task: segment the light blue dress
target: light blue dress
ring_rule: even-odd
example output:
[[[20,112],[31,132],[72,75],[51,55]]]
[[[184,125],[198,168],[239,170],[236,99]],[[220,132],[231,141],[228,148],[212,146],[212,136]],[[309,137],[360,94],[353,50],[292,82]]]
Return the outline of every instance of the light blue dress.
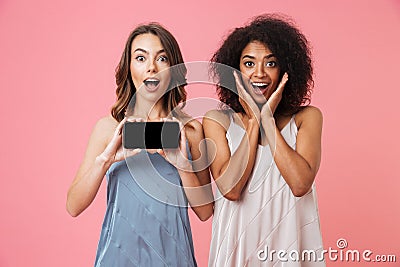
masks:
[[[195,259],[192,237],[187,208],[187,200],[181,184],[181,180],[176,168],[168,162],[158,153],[152,154],[143,151],[138,154],[125,160],[113,164],[107,172],[108,185],[107,190],[107,207],[96,255],[95,266],[117,267],[122,266],[186,266],[197,266]],[[165,183],[174,185],[175,189],[171,191]],[[147,180],[150,184],[151,191],[146,189]],[[173,201],[164,201],[169,199]]]

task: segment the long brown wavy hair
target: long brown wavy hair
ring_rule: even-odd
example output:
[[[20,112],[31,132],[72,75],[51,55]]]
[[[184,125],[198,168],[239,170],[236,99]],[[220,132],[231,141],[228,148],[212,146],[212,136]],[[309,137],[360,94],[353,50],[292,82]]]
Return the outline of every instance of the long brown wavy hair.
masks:
[[[163,97],[164,105],[166,108],[168,113],[171,113],[175,116],[180,117],[185,114],[181,110],[183,107],[186,100],[186,92],[184,87],[186,84],[186,78],[187,70],[184,64],[182,53],[176,40],[171,33],[158,23],[152,22],[152,23],[140,25],[131,32],[126,42],[124,50],[115,74],[117,87],[116,91],[117,99],[111,109],[111,114],[118,122],[122,121],[125,116],[126,111],[131,100],[135,101],[136,100],[131,98],[135,95],[136,89],[133,83],[130,71],[131,55],[131,44],[136,37],[142,34],[150,33],[158,36],[166,53],[171,66],[179,65],[171,69],[171,80],[167,91]],[[182,107],[177,106],[182,102]]]

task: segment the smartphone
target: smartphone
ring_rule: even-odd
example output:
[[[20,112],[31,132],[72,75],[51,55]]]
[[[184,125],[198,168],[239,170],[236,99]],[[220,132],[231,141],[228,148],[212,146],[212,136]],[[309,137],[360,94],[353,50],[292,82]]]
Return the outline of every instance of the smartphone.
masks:
[[[141,148],[142,149],[161,149],[166,148],[173,149],[179,147],[180,135],[179,123],[174,121],[168,121],[164,122],[128,122],[124,123],[123,134],[123,144],[124,148],[129,149]]]

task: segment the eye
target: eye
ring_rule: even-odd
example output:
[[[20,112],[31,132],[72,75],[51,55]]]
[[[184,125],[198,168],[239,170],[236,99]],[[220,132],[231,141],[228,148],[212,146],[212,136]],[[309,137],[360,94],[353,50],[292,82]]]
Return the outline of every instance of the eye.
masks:
[[[163,55],[159,57],[158,60],[158,61],[163,62],[168,62],[168,58],[164,55]]]
[[[135,57],[136,60],[139,61],[144,61],[145,59],[145,57],[140,55],[140,56]]]
[[[244,65],[247,67],[252,67],[256,64],[253,63],[255,62],[248,61],[244,62]]]
[[[266,63],[266,66],[269,67],[274,67],[278,64],[274,61],[270,61]]]

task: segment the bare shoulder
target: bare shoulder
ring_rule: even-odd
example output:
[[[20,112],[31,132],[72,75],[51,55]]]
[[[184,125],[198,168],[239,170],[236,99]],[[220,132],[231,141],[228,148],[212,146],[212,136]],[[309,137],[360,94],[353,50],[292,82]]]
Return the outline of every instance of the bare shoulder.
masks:
[[[315,126],[319,125],[322,126],[323,119],[323,115],[320,109],[314,106],[306,106],[300,111],[296,114],[296,123],[299,129],[301,128],[301,127],[304,123],[309,124],[315,125]]]
[[[108,115],[101,118],[97,121],[96,126],[108,128],[109,127],[115,127],[119,124],[118,123],[111,115]]]
[[[185,123],[185,132],[188,140],[190,144],[191,144],[197,140],[197,142],[204,138],[203,127],[201,123],[197,120],[196,119],[192,119]]]
[[[207,126],[207,122],[210,121],[217,122],[221,125],[226,129],[229,127],[230,122],[230,118],[228,112],[221,110],[214,109],[207,112],[204,116],[203,120],[203,124],[206,128]]]
[[[108,142],[112,137],[115,130],[118,125],[118,122],[110,115],[101,118],[97,121],[94,127],[92,135],[99,139],[103,140],[103,141],[108,143]]]
[[[100,130],[104,132],[114,132],[115,128],[118,126],[118,122],[110,115],[100,118],[96,123],[95,128]]]
[[[194,132],[201,131],[203,130],[202,125],[199,121],[195,119],[192,119],[188,121],[185,126],[190,126],[185,128],[187,128],[187,130],[196,131]]]

